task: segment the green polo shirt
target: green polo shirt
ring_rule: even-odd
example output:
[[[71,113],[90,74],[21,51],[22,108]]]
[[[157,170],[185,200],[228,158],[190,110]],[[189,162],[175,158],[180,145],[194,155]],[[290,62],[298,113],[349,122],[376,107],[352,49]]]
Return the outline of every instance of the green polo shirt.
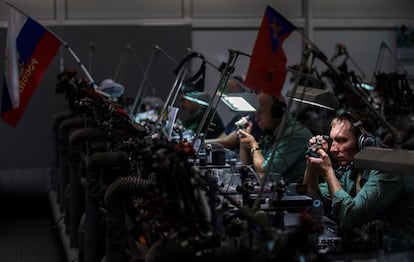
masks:
[[[280,126],[275,129],[272,135],[266,135],[261,142],[260,145],[265,160],[262,165],[263,169],[267,170],[269,163],[272,163],[268,173],[278,173],[284,177],[289,183],[301,183],[303,180],[304,173],[306,166],[306,162],[305,155],[308,142],[312,135],[309,129],[299,122],[294,120],[290,115],[283,127],[283,132],[277,144],[273,159],[270,159],[272,154],[273,148]]]
[[[320,192],[325,206],[331,214],[337,217],[340,224],[347,228],[351,228],[363,225],[375,220],[381,220],[385,226],[385,235],[399,241],[414,242],[414,176],[407,174],[394,174],[373,170],[362,170],[360,183],[361,188],[357,194],[356,189],[356,170],[351,168],[343,172],[336,172],[336,173],[344,190],[338,190],[334,195],[331,202],[328,187],[326,183],[320,183]]]

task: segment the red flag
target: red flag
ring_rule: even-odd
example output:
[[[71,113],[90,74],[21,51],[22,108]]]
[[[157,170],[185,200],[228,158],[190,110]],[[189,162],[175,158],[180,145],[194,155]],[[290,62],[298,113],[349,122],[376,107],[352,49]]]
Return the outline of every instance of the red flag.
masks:
[[[275,10],[269,6],[267,6],[259,30],[253,50],[245,81],[246,86],[256,91],[262,91],[274,96],[280,96],[286,77],[286,65],[287,59],[282,46],[283,42],[296,27],[292,24]]]
[[[34,20],[12,7],[10,9],[7,35],[6,56],[6,62],[3,83],[1,113],[2,119],[11,126],[16,126],[24,112],[32,96],[40,82],[46,70],[58,51],[62,41],[40,24]]]

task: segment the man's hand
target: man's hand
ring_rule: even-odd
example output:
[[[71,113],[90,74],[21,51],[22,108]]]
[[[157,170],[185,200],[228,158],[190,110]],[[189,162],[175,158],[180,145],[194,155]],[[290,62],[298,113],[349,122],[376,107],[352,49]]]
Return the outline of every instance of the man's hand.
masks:
[[[329,137],[318,135],[309,139],[309,147],[308,145],[309,150],[312,150],[311,154],[306,154],[307,164],[307,168],[309,172],[313,175],[319,175],[326,179],[327,174],[333,169],[331,159],[327,153],[329,149]]]
[[[254,137],[250,134],[249,129],[251,132],[251,124],[249,127],[249,124],[245,130],[240,129],[237,131],[240,143],[240,148],[242,148],[242,147],[250,150],[252,148],[258,147],[258,144]]]

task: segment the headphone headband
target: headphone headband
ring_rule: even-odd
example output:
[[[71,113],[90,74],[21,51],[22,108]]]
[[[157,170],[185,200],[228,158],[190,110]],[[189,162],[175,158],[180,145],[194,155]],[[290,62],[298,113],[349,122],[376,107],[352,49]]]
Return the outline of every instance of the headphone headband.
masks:
[[[354,114],[349,111],[346,111],[342,113],[341,116],[343,116],[350,121],[353,127],[361,130],[361,127],[364,130],[362,121],[355,116]]]
[[[188,85],[193,85],[198,81],[199,81],[201,77],[204,77],[205,73],[206,65],[205,58],[201,53],[195,52],[191,52],[181,60],[174,72],[176,75],[182,69],[185,64],[189,62],[193,59],[196,58],[200,58],[202,61],[200,68],[195,74],[188,78],[184,80],[183,84]]]

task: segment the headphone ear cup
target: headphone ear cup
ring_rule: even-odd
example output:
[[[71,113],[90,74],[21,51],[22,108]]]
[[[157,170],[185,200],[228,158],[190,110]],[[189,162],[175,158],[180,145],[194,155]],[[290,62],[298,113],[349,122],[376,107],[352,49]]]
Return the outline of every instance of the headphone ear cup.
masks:
[[[375,137],[371,134],[367,132],[363,132],[358,138],[358,150],[360,150],[365,147],[371,146],[375,146],[376,145],[376,141]]]
[[[348,111],[343,112],[339,115],[345,116],[344,117],[349,120],[353,127],[358,129],[360,133],[360,134],[357,138],[357,147],[358,151],[365,147],[370,146],[375,146],[376,144],[376,140],[374,136],[370,133],[365,130],[362,125],[362,121],[359,119],[352,113]]]
[[[278,119],[282,118],[284,113],[285,113],[286,109],[286,105],[285,103],[278,100],[275,100],[272,106],[271,110],[271,114],[273,118],[278,118]]]

